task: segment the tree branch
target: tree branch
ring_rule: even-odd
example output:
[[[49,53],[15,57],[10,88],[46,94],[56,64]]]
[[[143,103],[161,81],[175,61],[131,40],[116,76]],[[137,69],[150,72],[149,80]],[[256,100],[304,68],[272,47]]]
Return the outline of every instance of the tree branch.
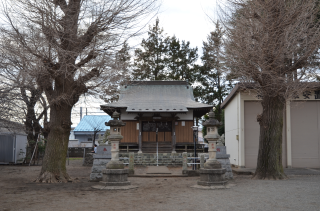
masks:
[[[93,50],[91,50],[86,58],[82,59],[81,61],[76,64],[76,67],[79,67],[77,68],[81,67],[92,60],[96,58],[99,54],[97,53]]]
[[[66,13],[68,9],[68,6],[65,0],[54,0],[53,3],[57,6],[59,6],[64,13]]]

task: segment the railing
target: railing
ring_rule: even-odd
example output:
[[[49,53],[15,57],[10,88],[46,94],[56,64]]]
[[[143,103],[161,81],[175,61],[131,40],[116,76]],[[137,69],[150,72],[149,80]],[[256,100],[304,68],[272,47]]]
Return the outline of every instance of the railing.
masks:
[[[123,157],[119,158],[119,160],[129,160],[129,158],[127,157]],[[129,165],[131,163],[128,162],[126,163],[122,163],[125,165]]]
[[[200,168],[203,168],[204,166],[205,158],[204,154],[200,154],[200,157],[188,157],[186,152],[182,153],[183,162],[182,166],[182,170],[185,171],[187,170],[188,165],[193,165],[193,170],[197,170],[196,165],[200,165]],[[193,160],[193,162],[189,163],[188,164],[188,160]],[[200,160],[200,163],[196,162],[196,160]]]
[[[191,160],[195,160],[193,161],[198,160],[200,161],[200,158],[201,157],[189,157],[186,159]],[[196,165],[200,165],[200,162],[198,163],[196,162],[192,163],[186,163],[189,165],[194,165],[192,164]]]

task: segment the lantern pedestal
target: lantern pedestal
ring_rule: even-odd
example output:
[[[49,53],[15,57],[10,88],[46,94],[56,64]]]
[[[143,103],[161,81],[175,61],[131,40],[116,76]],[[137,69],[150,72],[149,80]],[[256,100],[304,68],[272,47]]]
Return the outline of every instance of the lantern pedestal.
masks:
[[[131,184],[129,180],[128,182],[127,179],[129,173],[129,169],[106,169],[102,171],[103,173],[103,181],[99,182],[102,183],[106,186],[126,186]]]
[[[109,137],[109,139],[111,143],[111,161],[107,163],[106,168],[107,169],[124,169],[124,165],[122,161],[119,161],[119,141],[117,140],[121,140],[123,137],[118,135],[116,138],[114,137],[113,136],[111,140]],[[116,139],[117,141],[114,140]]]
[[[122,161],[119,161],[119,141],[111,141],[111,153],[112,157],[111,161],[107,163],[106,168],[106,169],[102,171],[103,174],[101,183],[102,183],[106,186],[126,186],[131,184],[127,179],[129,173],[129,169],[124,169],[124,165]]]
[[[204,186],[225,185],[228,182],[225,178],[226,169],[221,168],[221,163],[217,160],[216,159],[216,141],[209,141],[209,148],[208,150],[209,154],[209,158],[204,165],[204,168],[199,169],[200,177],[200,181],[196,184]]]
[[[200,174],[200,180],[197,184],[199,185],[206,186],[223,185],[227,183],[227,180],[225,180],[225,175],[226,169],[219,168],[221,169],[201,169],[199,170]]]

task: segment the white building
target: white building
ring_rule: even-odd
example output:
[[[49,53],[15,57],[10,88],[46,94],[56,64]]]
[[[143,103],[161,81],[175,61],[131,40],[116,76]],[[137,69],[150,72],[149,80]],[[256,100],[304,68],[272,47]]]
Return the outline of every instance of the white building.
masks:
[[[320,89],[306,92],[302,95],[291,101],[287,101],[284,112],[283,135],[283,156],[282,158],[284,167],[299,167],[320,168]],[[260,127],[257,121],[257,115],[262,113],[262,107],[259,99],[257,95],[253,90],[240,88],[237,84],[222,104],[222,108],[225,109],[225,143],[230,159],[231,164],[241,167],[252,168],[256,168],[258,152]]]

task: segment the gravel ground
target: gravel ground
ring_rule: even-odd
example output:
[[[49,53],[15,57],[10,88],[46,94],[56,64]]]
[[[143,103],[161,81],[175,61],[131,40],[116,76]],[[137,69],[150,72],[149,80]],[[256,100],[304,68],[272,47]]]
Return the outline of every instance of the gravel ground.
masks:
[[[200,177],[177,177],[173,178],[167,177],[150,178],[136,177],[128,177],[132,185],[137,185],[138,189],[126,190],[97,190],[90,187],[98,183],[87,182],[90,172],[90,167],[82,167],[80,161],[70,161],[68,168],[69,174],[79,182],[75,183],[61,184],[37,184],[30,182],[36,177],[40,170],[40,166],[25,167],[27,166],[0,166],[0,211],[31,210],[124,210],[150,210],[154,211],[161,210],[246,210],[297,210],[320,211],[320,175],[298,176],[292,176],[287,180],[278,181],[260,180],[251,180],[249,176],[236,176],[232,183],[236,185],[230,189],[214,190],[205,190],[190,188],[196,184]]]

